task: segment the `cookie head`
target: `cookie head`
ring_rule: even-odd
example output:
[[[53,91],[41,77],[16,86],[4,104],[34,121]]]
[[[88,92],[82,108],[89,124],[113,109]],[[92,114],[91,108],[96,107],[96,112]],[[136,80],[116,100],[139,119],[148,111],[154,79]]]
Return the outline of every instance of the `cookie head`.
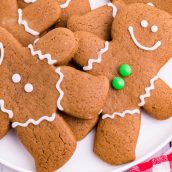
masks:
[[[1,74],[0,81],[1,81],[0,88],[1,90],[0,99],[4,101],[4,105],[13,112],[14,118],[11,113],[9,113],[10,117],[13,117],[13,120],[22,122],[29,118],[38,119],[43,116],[49,116],[56,112],[57,106],[58,92],[56,88],[56,84],[60,76],[55,72],[55,68],[48,64],[49,59],[45,59],[41,60],[36,56],[32,56],[29,50],[25,48],[19,47],[14,44],[11,48],[8,41],[6,45],[5,39],[0,47],[1,52],[0,65],[0,70]],[[52,91],[46,91],[50,89]]]
[[[119,40],[121,43],[121,41],[126,45],[133,48],[137,51],[140,51],[148,53],[149,52],[156,54],[158,53],[161,57],[167,56],[167,53],[165,53],[164,49],[168,50],[171,43],[171,41],[170,36],[172,32],[171,28],[172,24],[172,21],[170,15],[151,6],[146,4],[133,4],[128,6],[127,6],[120,11],[119,14],[114,22],[113,21],[112,34],[114,40]]]

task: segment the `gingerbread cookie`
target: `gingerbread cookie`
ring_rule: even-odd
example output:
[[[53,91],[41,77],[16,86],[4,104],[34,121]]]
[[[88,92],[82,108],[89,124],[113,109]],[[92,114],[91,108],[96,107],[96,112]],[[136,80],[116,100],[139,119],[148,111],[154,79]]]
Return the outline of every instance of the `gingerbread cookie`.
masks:
[[[1,75],[0,80],[0,108],[2,113],[5,114],[8,119],[8,123],[5,123],[6,119],[4,119],[3,128],[9,126],[9,121],[11,123],[21,141],[34,158],[37,171],[54,171],[60,167],[70,159],[76,147],[76,141],[72,132],[62,118],[57,114],[57,109],[62,110],[71,114],[75,113],[78,117],[92,118],[92,116],[98,115],[98,108],[102,108],[108,92],[109,84],[107,78],[103,76],[96,77],[76,70],[70,67],[60,67],[56,68],[52,65],[58,63],[58,58],[55,59],[52,55],[61,54],[61,58],[65,59],[64,61],[59,60],[61,64],[65,63],[69,53],[74,53],[73,51],[66,53],[64,48],[60,49],[58,48],[59,44],[54,44],[53,49],[51,46],[51,40],[58,40],[60,30],[65,39],[64,40],[66,47],[72,46],[66,39],[71,39],[64,34],[66,29],[59,28],[52,31],[48,37],[43,37],[33,45],[29,44],[28,48],[24,48],[13,36],[4,29],[0,27],[0,71]],[[84,113],[81,115],[77,115],[77,108]],[[50,51],[46,54],[41,53],[46,49]],[[92,115],[87,115],[88,111],[93,112]],[[6,133],[6,131],[1,129],[2,135]],[[78,99],[73,95],[77,95],[79,91]],[[94,97],[93,95],[99,95]]]
[[[91,11],[91,9],[90,5],[89,0],[81,0],[83,1],[79,0],[56,0],[60,5],[61,9],[62,13],[61,11],[61,16],[59,20],[57,22],[56,27],[65,27],[67,23],[68,18],[73,15],[81,15],[86,13],[90,11]],[[29,5],[38,1],[40,0],[18,0],[18,5],[20,8],[24,8]]]
[[[2,4],[0,7],[0,15],[3,18],[0,18],[0,26],[1,26],[5,28],[17,38],[24,46],[28,46],[29,43],[33,43],[33,42],[40,34],[46,30],[51,26],[59,19],[61,11],[60,7],[57,1],[55,0],[40,0],[37,2],[30,5],[24,9],[19,9],[15,7],[17,6],[12,4],[16,4],[5,0],[2,0]],[[2,13],[11,13],[11,15],[3,17],[3,14],[1,14]],[[7,6],[10,8],[5,8]],[[8,11],[11,9],[11,12]]]
[[[105,5],[94,10],[84,15],[79,16],[75,15],[69,18],[67,25],[68,28],[73,31],[85,31],[90,32],[95,34],[101,38],[105,40],[111,40],[111,34],[110,36],[111,27],[113,20],[116,16],[118,12],[123,5],[125,5],[120,0],[119,1],[112,3],[107,3],[107,5]]]
[[[172,56],[171,46],[172,44],[172,17],[167,13],[151,6],[143,4],[132,4],[121,9],[114,21],[112,27],[112,33],[113,41],[109,42],[106,42],[93,34],[85,32],[76,32],[77,39],[80,40],[78,52],[74,59],[79,64],[83,67],[84,70],[94,75],[105,75],[111,84],[107,100],[103,109],[103,115],[99,122],[94,148],[94,152],[103,160],[111,164],[120,164],[135,160],[135,149],[139,132],[140,122],[140,109],[141,107],[153,117],[162,120],[171,117],[172,113],[172,91],[165,82],[160,79],[159,72],[162,66],[165,65]]]
[[[87,136],[87,135],[95,126],[98,120],[98,117],[91,119],[86,119],[88,120],[82,119],[81,119],[67,115],[63,113],[61,113],[61,115],[67,124],[68,124],[75,136],[78,141],[82,140],[83,138]]]
[[[171,14],[172,14],[172,1],[170,0],[123,0],[126,4],[137,3],[145,3],[151,6],[156,7],[160,9],[164,10]]]

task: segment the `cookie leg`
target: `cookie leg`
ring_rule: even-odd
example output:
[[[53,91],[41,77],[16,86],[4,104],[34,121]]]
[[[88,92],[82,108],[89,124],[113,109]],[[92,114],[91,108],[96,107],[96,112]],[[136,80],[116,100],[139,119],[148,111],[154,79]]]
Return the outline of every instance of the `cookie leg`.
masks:
[[[1,125],[0,130],[0,139],[4,137],[7,133],[9,130],[10,126],[10,122],[8,116],[2,112],[0,112],[0,127]]]
[[[100,119],[97,130],[96,135],[94,146],[94,151],[100,158],[108,163],[113,165],[117,165],[129,162],[135,160],[135,150],[139,132],[140,126],[141,117],[140,114],[136,114],[129,115],[131,114],[127,114],[124,118],[117,116],[116,115],[114,119],[106,118],[108,119]]]
[[[156,82],[155,80],[155,89],[151,90],[150,93],[150,97],[147,97],[144,99],[145,103],[143,107],[145,111],[153,117],[157,119],[164,120],[170,118],[172,115],[172,90],[165,82],[160,79],[159,78]]]
[[[75,138],[73,134],[67,125],[62,118],[61,118],[58,114],[53,122],[51,122],[43,121],[43,122],[36,126],[31,124],[27,127],[25,128],[18,126],[16,129],[17,134],[21,141],[25,146],[30,153],[31,153],[35,160],[36,166],[38,172],[51,172],[56,170],[59,168],[68,161],[71,157],[76,147],[76,142]]]

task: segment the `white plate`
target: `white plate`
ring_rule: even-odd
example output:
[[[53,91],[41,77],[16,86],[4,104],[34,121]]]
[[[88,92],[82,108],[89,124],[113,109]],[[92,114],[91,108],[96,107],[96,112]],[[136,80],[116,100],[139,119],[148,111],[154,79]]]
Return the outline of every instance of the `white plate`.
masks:
[[[135,165],[147,159],[157,152],[169,142],[172,138],[172,118],[168,120],[164,121],[158,121],[150,117],[144,113],[142,113],[142,118],[141,129],[136,151],[137,157],[135,161],[128,164],[123,165],[119,166],[112,166],[107,164],[102,161],[92,152],[94,136],[94,131],[91,132],[85,139],[78,143],[77,149],[70,161],[63,167],[57,171],[60,172],[116,172],[120,172],[126,170]],[[22,172],[31,172],[35,171],[34,162],[32,158],[20,142],[15,135],[15,134],[12,130],[5,138],[0,141],[0,163],[1,163],[15,170]],[[172,73],[172,59],[161,71],[159,75],[168,85],[172,87],[172,78],[169,73]],[[103,4],[107,1],[103,0],[90,0],[93,8],[94,8]]]

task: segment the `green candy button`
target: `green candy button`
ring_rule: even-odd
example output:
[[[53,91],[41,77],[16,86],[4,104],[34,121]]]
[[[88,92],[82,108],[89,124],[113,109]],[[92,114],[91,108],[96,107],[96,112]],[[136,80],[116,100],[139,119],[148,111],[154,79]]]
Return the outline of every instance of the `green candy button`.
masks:
[[[130,76],[132,73],[132,69],[128,64],[124,64],[119,67],[119,72],[121,76],[126,77]]]
[[[125,81],[121,78],[119,77],[117,77],[112,80],[112,85],[114,89],[119,90],[123,89],[125,85]]]

